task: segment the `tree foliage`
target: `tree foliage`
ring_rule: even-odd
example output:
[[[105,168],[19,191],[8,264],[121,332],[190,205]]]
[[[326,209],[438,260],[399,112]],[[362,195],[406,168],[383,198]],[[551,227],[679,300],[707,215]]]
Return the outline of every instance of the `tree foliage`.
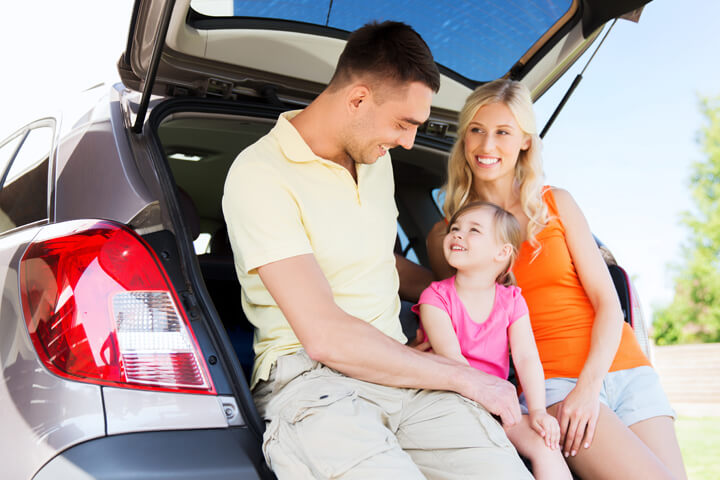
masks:
[[[713,99],[706,99],[701,102],[701,110],[707,121],[700,133],[700,141],[707,159],[693,163],[690,181],[695,208],[694,212],[684,212],[682,222],[690,230],[690,237],[683,249],[683,262],[676,273],[674,298],[671,304],[654,315],[654,336],[657,344],[720,342],[720,97]]]

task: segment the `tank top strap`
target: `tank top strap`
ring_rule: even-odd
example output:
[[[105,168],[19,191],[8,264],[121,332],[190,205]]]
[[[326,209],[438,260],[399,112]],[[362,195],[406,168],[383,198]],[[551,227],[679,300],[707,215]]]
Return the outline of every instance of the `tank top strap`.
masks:
[[[553,217],[558,217],[558,212],[557,207],[551,185],[545,185],[542,190],[542,196],[543,200],[547,206],[549,215]]]

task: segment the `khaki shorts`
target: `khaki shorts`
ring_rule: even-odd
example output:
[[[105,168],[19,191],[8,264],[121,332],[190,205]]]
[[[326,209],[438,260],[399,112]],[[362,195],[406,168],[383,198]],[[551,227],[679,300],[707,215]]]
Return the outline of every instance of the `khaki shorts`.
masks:
[[[253,393],[258,410],[267,422],[263,445],[266,460],[279,479],[449,479],[532,479],[499,423],[483,408],[476,403],[450,392],[395,388],[370,383],[347,377],[311,359],[302,350],[296,354],[281,357],[273,368],[270,379],[257,385]]]

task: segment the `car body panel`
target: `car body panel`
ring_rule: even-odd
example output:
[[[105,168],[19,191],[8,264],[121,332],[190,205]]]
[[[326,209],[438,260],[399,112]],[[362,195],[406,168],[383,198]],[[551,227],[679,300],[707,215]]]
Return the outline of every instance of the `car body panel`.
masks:
[[[55,197],[63,200],[55,204],[55,222],[81,218],[102,218],[127,223],[143,209],[156,200],[149,190],[133,162],[133,155],[125,139],[127,134],[124,128],[124,121],[120,113],[118,97],[107,102],[101,103],[99,108],[93,111],[93,119],[64,138],[58,148],[55,175]],[[111,151],[107,149],[107,144],[117,144],[117,148]],[[88,198],[95,199],[88,203]],[[112,113],[116,118],[110,119]]]
[[[42,225],[18,229],[0,238],[0,279],[2,291],[2,302],[0,306],[0,371],[3,380],[0,384],[0,424],[3,432],[13,433],[0,435],[0,462],[3,466],[2,478],[30,478],[33,473],[60,451],[85,441],[105,435],[105,419],[100,386],[63,380],[49,372],[41,363],[29,337],[21,307],[18,279],[18,267],[20,259],[30,241],[35,237]],[[19,455],[24,461],[16,461]]]
[[[242,478],[256,478],[262,462],[258,435],[246,427],[246,421],[236,399],[231,396],[181,394],[106,387],[59,377],[49,372],[40,360],[30,339],[20,301],[18,265],[28,245],[46,227],[56,228],[66,221],[77,221],[84,218],[104,218],[127,224],[135,221],[138,233],[153,236],[172,227],[152,160],[153,152],[147,149],[148,139],[131,137],[122,107],[123,95],[131,92],[119,85],[113,88],[70,128],[65,124],[66,132],[51,153],[51,166],[48,173],[50,218],[0,233],[0,275],[3,298],[0,308],[0,367],[4,381],[0,383],[0,420],[4,431],[13,434],[0,436],[0,463],[7,466],[2,478],[30,478],[46,464],[63,464],[76,474],[57,478],[84,478],[82,473],[63,460],[63,453],[92,440],[143,431],[155,432],[188,429],[227,429],[231,426],[240,428],[248,438],[246,450],[237,454],[230,472],[253,471]],[[190,298],[176,251],[163,245],[167,255],[161,257],[183,299]],[[212,344],[195,306],[189,311],[194,314],[193,327],[201,343]],[[223,386],[228,384],[220,362],[212,361],[211,373]],[[213,478],[208,456],[194,471],[207,472]],[[219,354],[216,348],[206,346],[202,352],[213,358]],[[250,463],[248,455],[257,457]],[[227,385],[221,391],[229,392]]]
[[[226,428],[228,424],[220,402],[216,396],[170,393],[121,388],[103,387],[104,402],[107,419],[107,435],[132,432],[166,430],[214,428]]]
[[[219,429],[148,432],[110,436],[80,444],[59,455],[46,465],[34,476],[33,480],[56,480],[60,479],[87,480],[103,479],[124,480],[150,479],[159,480],[248,480],[268,477],[268,471],[262,466],[263,460],[258,450],[254,455],[251,447],[256,440],[247,429]]]

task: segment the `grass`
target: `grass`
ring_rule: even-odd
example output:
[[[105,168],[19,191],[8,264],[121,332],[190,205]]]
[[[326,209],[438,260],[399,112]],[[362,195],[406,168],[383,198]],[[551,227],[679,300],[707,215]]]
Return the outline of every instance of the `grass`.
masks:
[[[689,417],[680,417],[676,422],[676,430],[689,480],[717,480],[720,476],[720,416],[718,417],[703,417],[699,418]]]

